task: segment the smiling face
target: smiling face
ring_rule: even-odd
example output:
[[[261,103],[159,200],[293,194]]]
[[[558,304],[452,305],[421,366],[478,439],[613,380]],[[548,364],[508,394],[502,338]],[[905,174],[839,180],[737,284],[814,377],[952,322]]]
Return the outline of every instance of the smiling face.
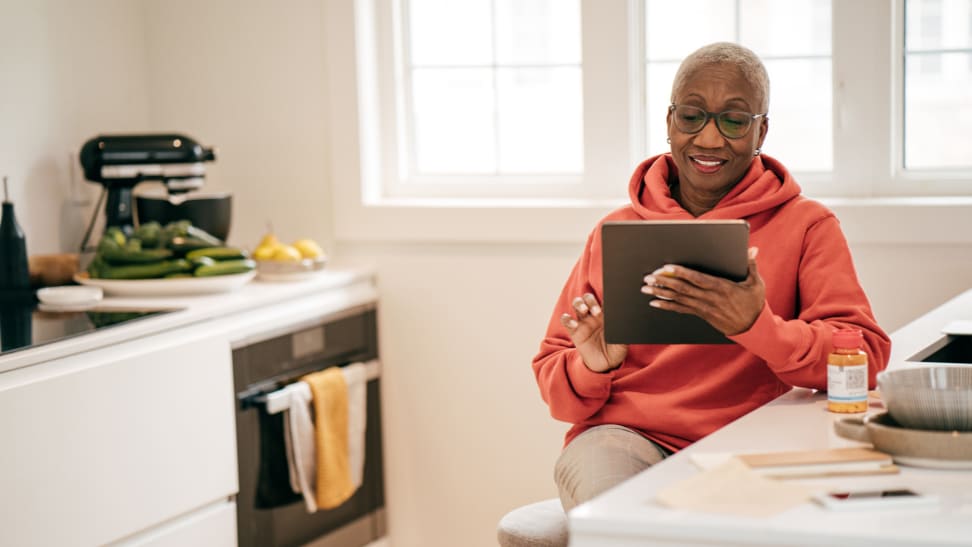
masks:
[[[737,184],[748,170],[757,148],[761,147],[768,129],[767,118],[755,119],[747,134],[739,139],[728,139],[719,132],[714,119],[710,119],[699,133],[687,134],[679,130],[673,123],[673,114],[670,110],[667,118],[672,157],[678,169],[681,197],[697,203],[711,202],[709,208]],[[673,102],[678,105],[691,105],[716,113],[730,110],[761,114],[765,112],[765,101],[756,85],[745,77],[738,67],[728,63],[710,64],[697,65],[673,91]]]

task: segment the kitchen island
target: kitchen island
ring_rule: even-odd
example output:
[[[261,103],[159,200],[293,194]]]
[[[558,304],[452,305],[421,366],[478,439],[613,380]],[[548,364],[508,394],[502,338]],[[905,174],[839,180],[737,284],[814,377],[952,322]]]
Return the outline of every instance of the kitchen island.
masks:
[[[569,515],[571,547],[606,547],[654,545],[781,545],[890,546],[972,546],[972,469],[935,469],[901,466],[900,474],[811,479],[800,481],[816,490],[843,489],[880,489],[903,487],[938,495],[942,503],[935,508],[831,512],[809,501],[765,519],[669,509],[654,500],[658,491],[701,473],[691,460],[693,454],[722,453],[743,453],[836,448],[862,444],[836,436],[832,424],[842,416],[826,412],[826,395],[809,390],[796,389],[747,415],[591,501],[572,510]],[[893,333],[889,369],[923,365],[919,360],[950,339],[941,330],[956,320],[972,319],[972,290],[969,290]],[[881,411],[881,407],[872,407],[871,412]]]
[[[193,296],[105,298],[98,307],[167,309],[171,311],[0,356],[0,430],[4,448],[0,452],[0,545],[24,546],[134,544],[157,547],[183,545],[236,546],[237,538],[235,496],[239,493],[233,350],[376,307],[377,293],[372,274],[363,271],[330,269],[306,280],[290,282],[253,281],[233,292]]]

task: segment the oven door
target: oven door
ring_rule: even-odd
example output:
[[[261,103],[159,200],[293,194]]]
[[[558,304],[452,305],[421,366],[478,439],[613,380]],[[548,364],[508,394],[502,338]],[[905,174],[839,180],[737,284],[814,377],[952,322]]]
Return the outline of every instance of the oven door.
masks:
[[[305,545],[354,547],[365,545],[384,536],[385,530],[380,409],[380,377],[370,379],[367,385],[367,417],[366,422],[364,475],[361,487],[344,504],[332,509],[308,513],[301,495],[294,493],[290,487],[283,433],[284,413],[269,414],[263,403],[265,395],[285,386],[306,374],[329,367],[377,358],[374,309],[312,325],[234,349],[233,356],[237,401],[236,411],[239,484],[237,503],[238,542],[241,547],[284,547]]]

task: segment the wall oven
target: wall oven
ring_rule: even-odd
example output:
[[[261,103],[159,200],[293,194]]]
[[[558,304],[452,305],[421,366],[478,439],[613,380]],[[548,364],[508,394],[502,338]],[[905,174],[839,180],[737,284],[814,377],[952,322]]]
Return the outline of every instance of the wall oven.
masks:
[[[301,497],[290,489],[283,438],[283,414],[269,414],[264,405],[267,395],[295,381],[303,375],[330,367],[375,360],[378,356],[377,345],[376,312],[373,305],[353,309],[263,337],[241,341],[233,350],[234,383],[237,396],[236,418],[239,482],[237,505],[238,542],[241,547],[281,547],[302,546],[325,547],[358,547],[385,536],[384,498],[380,406],[380,373],[368,380],[364,473],[362,484],[352,497],[336,508],[308,513]]]

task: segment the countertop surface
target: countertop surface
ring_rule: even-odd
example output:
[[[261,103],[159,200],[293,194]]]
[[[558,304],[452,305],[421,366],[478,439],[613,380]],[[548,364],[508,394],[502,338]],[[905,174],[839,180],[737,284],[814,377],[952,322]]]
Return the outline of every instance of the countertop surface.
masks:
[[[835,435],[832,423],[842,415],[826,412],[826,395],[811,390],[796,389],[707,437],[595,499],[574,509],[570,514],[571,546],[582,547],[657,544],[700,545],[972,545],[972,470],[945,470],[901,466],[900,474],[802,480],[816,490],[839,488],[871,489],[903,486],[939,495],[942,504],[934,509],[903,509],[839,512],[829,511],[809,501],[768,518],[734,516],[668,509],[655,501],[656,492],[700,472],[690,459],[692,453],[735,453],[822,449],[861,445]],[[966,291],[891,334],[892,351],[889,369],[922,365],[914,356],[928,353],[927,348],[947,338],[942,329],[952,321],[972,319],[972,290]]]
[[[311,295],[326,293],[342,293],[350,306],[374,298],[373,273],[363,269],[335,269],[329,268],[312,277],[297,281],[263,281],[257,278],[235,291],[201,295],[172,296],[116,297],[108,295],[98,304],[97,308],[160,308],[177,310],[172,312],[149,317],[72,337],[13,352],[0,356],[0,373],[31,366],[59,358],[216,318],[291,301],[297,302]]]

